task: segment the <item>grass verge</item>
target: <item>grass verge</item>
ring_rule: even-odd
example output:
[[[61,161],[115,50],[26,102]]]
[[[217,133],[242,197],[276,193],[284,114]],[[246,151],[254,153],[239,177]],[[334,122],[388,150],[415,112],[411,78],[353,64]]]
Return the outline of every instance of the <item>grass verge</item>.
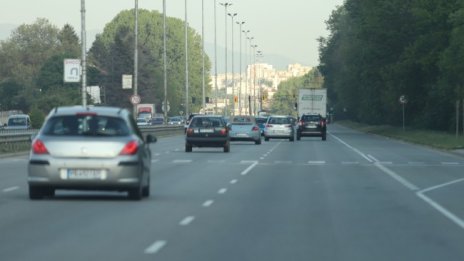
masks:
[[[440,149],[451,150],[464,149],[464,137],[462,136],[456,137],[453,133],[426,130],[422,130],[406,128],[404,131],[401,127],[396,127],[385,125],[370,125],[349,121],[339,121],[338,124],[354,129],[364,132],[385,136],[409,142],[429,146]]]

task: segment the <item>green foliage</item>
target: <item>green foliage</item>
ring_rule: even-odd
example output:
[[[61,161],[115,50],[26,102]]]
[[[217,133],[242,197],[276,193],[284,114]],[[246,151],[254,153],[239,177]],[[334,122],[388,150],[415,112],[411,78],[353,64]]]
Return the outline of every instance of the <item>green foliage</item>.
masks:
[[[39,109],[35,107],[31,109],[30,113],[29,113],[32,125],[32,128],[37,129],[41,127],[45,118],[45,115],[42,110]]]
[[[123,90],[121,80],[123,74],[133,74],[134,68],[134,57],[133,53],[134,47],[134,29],[133,10],[128,10],[119,13],[111,22],[107,24],[102,34],[98,36],[91,49],[89,55],[90,64],[99,71],[99,80],[98,85],[104,86],[106,90],[106,102],[110,105],[128,107],[132,107],[128,99],[134,90]],[[157,111],[161,112],[161,104],[164,100],[163,34],[162,15],[156,11],[150,11],[141,9],[139,13],[139,34],[138,93],[142,98],[142,103],[156,103]],[[185,98],[185,63],[184,40],[184,24],[182,20],[175,18],[167,18],[167,82],[168,86],[167,97],[171,107],[170,115],[178,115],[180,110],[185,111],[183,105]],[[189,73],[189,97],[201,97],[202,71],[201,54],[202,56],[201,37],[190,27],[188,31]],[[190,111],[199,111],[201,104],[190,104]],[[206,70],[205,75],[209,76],[211,64],[206,56]],[[207,96],[211,89],[209,84],[206,88]],[[210,83],[208,77],[205,82]]]
[[[455,127],[453,111],[455,100],[464,98],[463,78],[462,73],[464,52],[463,1],[417,0],[410,1],[396,0],[346,0],[344,5],[335,10],[327,22],[327,26],[331,33],[329,37],[320,39],[320,64],[319,68],[325,79],[324,85],[328,90],[329,97],[338,116],[344,114],[352,119],[373,124],[401,124],[401,106],[397,99],[402,95],[407,95],[406,116],[414,126],[428,128],[447,130]]]

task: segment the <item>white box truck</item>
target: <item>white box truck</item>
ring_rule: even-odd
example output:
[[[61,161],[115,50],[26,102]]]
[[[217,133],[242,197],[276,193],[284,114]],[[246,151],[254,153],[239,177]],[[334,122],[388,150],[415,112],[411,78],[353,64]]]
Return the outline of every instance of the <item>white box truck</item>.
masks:
[[[315,88],[313,89],[300,89],[299,92],[297,107],[298,109],[298,117],[300,117],[304,114],[319,114],[325,118],[327,113],[326,111],[327,103],[327,89]]]

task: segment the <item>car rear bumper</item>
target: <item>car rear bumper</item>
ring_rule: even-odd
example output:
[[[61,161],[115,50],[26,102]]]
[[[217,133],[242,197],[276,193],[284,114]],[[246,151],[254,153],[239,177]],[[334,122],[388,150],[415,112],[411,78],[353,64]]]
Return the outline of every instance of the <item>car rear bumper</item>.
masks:
[[[192,146],[203,147],[222,147],[231,139],[228,137],[210,137],[206,138],[200,137],[187,137],[186,139],[186,143],[192,145]]]
[[[78,160],[74,159],[70,162],[69,160],[59,160],[54,159],[50,160],[30,160],[28,166],[28,184],[34,186],[41,186],[52,187],[56,189],[83,189],[114,190],[137,187],[142,182],[143,176],[143,164],[137,161],[129,161],[93,159]],[[69,174],[70,170],[97,170],[100,174],[97,176],[75,178]]]

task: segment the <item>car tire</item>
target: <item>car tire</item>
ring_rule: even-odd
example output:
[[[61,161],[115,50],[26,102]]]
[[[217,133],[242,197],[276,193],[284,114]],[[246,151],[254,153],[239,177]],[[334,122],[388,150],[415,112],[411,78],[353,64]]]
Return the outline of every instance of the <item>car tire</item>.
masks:
[[[35,186],[33,186],[29,185],[29,197],[31,200],[42,199],[44,196],[44,190],[42,188]]]
[[[230,142],[228,142],[224,145],[223,150],[225,153],[231,152],[230,151]]]
[[[143,187],[142,192],[142,197],[149,197],[150,195],[150,179],[148,179],[148,181],[147,185]]]
[[[299,135],[297,135],[297,140],[300,141],[301,140],[301,136]]]
[[[294,137],[290,137],[289,140],[290,142],[294,142]]]
[[[129,189],[128,192],[128,197],[129,199],[137,201],[142,199],[143,190],[141,185],[140,184],[137,188]]]
[[[265,140],[266,142],[269,141],[269,137],[265,137]]]
[[[192,152],[192,145],[188,144],[186,144],[185,147],[185,152]]]
[[[326,141],[326,134],[323,134],[322,136],[322,140],[325,141]]]
[[[255,141],[255,145],[260,145],[261,143],[261,138]]]

